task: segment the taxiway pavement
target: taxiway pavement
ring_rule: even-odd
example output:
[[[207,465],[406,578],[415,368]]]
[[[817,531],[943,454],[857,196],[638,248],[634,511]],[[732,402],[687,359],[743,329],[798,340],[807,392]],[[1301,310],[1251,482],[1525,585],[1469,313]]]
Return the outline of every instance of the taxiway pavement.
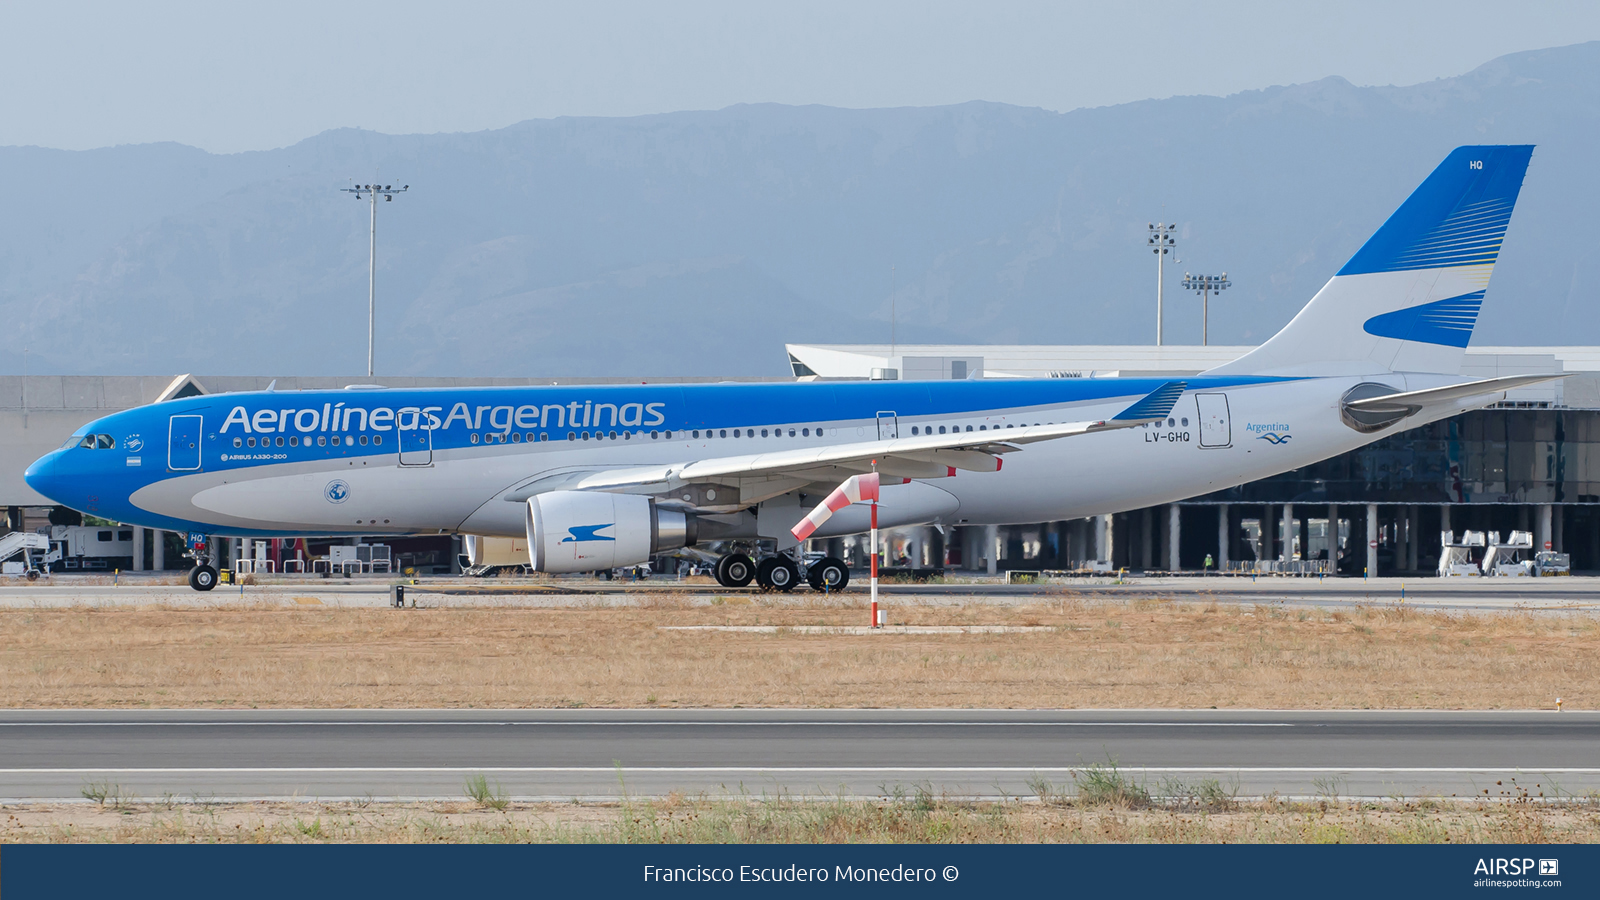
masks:
[[[1001,606],[1079,600],[1129,601],[1142,599],[1341,608],[1402,603],[1415,608],[1457,612],[1536,611],[1600,613],[1600,577],[1451,579],[1232,577],[1070,578],[1043,584],[1009,584],[979,579],[937,584],[883,584],[883,602],[931,606],[976,604]],[[0,580],[0,607],[24,608],[164,605],[180,609],[246,603],[378,608],[389,605],[391,579],[383,576],[338,577],[280,576],[249,585],[220,585],[209,593],[195,592],[183,584],[161,584],[175,579],[123,573],[113,585],[106,576],[58,576],[46,581]],[[631,606],[666,593],[704,604],[734,594],[747,594],[774,603],[815,599],[806,588],[790,594],[761,594],[757,588],[730,589],[707,583],[685,583],[669,577],[636,582],[567,578],[549,580],[428,577],[405,585],[407,603],[427,607],[516,607]],[[846,595],[864,601],[866,584],[853,581]]]
[[[466,778],[481,774],[516,799],[599,799],[666,794],[879,796],[923,788],[954,797],[1031,796],[1042,779],[1070,792],[1075,771],[1113,760],[1126,774],[1155,788],[1167,780],[1193,785],[1212,778],[1243,796],[1444,797],[1514,799],[1525,791],[1531,796],[1583,795],[1600,790],[1600,712],[1313,711],[1309,712],[1182,710],[1112,711],[723,710],[363,711],[88,711],[0,711],[0,802],[76,800],[98,789],[149,799],[197,800],[383,798],[462,799]]]

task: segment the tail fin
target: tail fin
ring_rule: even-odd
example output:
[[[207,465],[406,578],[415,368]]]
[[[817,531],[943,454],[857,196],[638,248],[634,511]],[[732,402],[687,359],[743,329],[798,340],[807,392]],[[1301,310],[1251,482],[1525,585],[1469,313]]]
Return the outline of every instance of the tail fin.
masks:
[[[1259,348],[1211,371],[1216,374],[1330,375],[1411,372],[1458,374],[1533,149],[1532,145],[1462,146],[1452,152],[1290,323]]]

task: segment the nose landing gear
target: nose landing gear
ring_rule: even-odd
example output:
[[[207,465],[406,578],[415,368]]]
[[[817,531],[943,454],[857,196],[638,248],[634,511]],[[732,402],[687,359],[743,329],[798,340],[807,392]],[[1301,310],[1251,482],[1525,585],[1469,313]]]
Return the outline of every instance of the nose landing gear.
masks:
[[[210,565],[201,563],[188,572],[188,584],[195,590],[204,592],[212,590],[216,586],[218,579],[218,571]]]
[[[206,535],[193,532],[186,534],[187,556],[195,560],[196,565],[188,572],[188,583],[192,589],[203,592],[212,590],[217,584],[219,575],[218,570],[210,564],[206,554],[208,539]]]

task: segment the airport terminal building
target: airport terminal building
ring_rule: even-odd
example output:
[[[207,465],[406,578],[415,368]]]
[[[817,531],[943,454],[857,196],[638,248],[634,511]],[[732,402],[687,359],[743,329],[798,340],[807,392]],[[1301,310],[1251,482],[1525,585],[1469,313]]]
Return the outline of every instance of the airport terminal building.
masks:
[[[890,537],[886,563],[914,568],[988,571],[1077,569],[1099,559],[1133,570],[1201,571],[1207,568],[1330,568],[1345,574],[1430,574],[1436,570],[1442,530],[1531,531],[1536,545],[1570,553],[1574,570],[1600,570],[1600,347],[1469,348],[1462,374],[1483,378],[1526,373],[1575,373],[1564,379],[1514,391],[1500,404],[1390,436],[1319,464],[1179,503],[1087,519],[1006,526],[899,529]],[[764,381],[896,378],[907,380],[1038,377],[1189,376],[1243,355],[1250,347],[793,345],[787,347],[791,375]],[[37,376],[0,378],[0,497],[10,528],[32,530],[50,522],[52,509],[22,481],[27,464],[63,443],[79,426],[112,412],[175,397],[234,391],[340,388],[348,378],[185,376]],[[397,567],[449,572],[457,566],[459,538],[431,536],[388,540]],[[129,569],[183,567],[179,538],[146,529],[108,529],[111,541],[130,533]],[[608,379],[384,378],[392,387],[601,383]],[[865,565],[865,541],[846,537],[829,550],[856,565]],[[216,547],[224,561],[242,550],[233,541]],[[300,555],[325,552],[324,541],[293,548]],[[292,551],[289,542],[270,542],[273,559]],[[722,380],[662,378],[657,382]],[[55,509],[56,522],[73,518]]]

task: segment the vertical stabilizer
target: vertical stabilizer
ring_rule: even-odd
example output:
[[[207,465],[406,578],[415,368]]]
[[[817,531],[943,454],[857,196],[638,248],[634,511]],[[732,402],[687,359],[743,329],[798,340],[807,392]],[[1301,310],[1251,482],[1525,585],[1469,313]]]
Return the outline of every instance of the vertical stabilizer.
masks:
[[[1211,371],[1217,374],[1329,375],[1404,372],[1458,374],[1533,150],[1532,145],[1462,146],[1453,151],[1287,326],[1258,348],[1238,359]]]

